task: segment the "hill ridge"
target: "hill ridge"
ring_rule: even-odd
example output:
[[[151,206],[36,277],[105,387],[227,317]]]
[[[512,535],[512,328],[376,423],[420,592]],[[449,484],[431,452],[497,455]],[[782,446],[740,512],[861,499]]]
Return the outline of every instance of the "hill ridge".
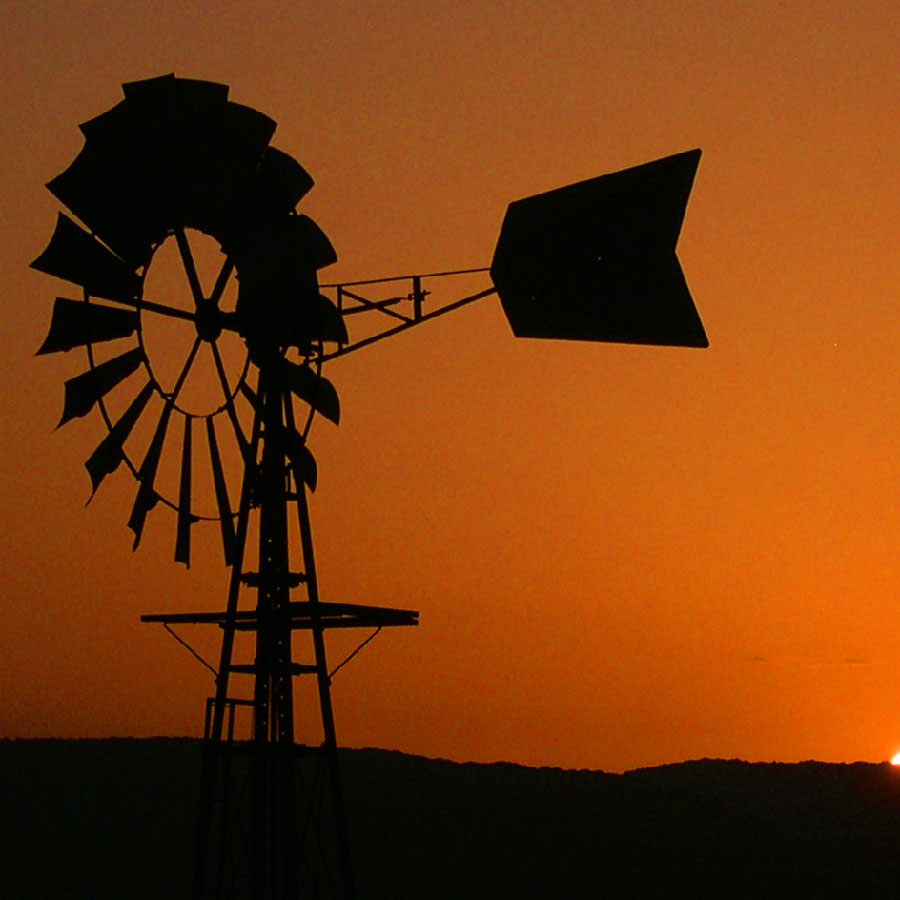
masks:
[[[893,896],[900,878],[900,772],[886,763],[754,763],[741,760],[700,759],[614,774],[596,770],[525,766],[509,762],[455,762],[376,748],[340,750],[360,898],[527,898],[664,897]],[[0,896],[7,898],[174,897],[187,896],[201,746],[196,738],[0,739]]]

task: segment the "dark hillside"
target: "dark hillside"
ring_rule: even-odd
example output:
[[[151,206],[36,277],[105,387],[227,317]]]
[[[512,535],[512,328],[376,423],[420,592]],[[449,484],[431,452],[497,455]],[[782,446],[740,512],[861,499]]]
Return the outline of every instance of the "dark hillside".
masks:
[[[342,752],[360,900],[387,898],[479,898],[717,897],[895,897],[900,879],[900,773],[888,765],[766,764],[706,760],[612,775],[598,772],[533,769],[507,764],[459,764],[376,750]],[[0,896],[7,898],[174,898],[187,896],[200,757],[197,741],[160,739],[89,741],[0,741]]]

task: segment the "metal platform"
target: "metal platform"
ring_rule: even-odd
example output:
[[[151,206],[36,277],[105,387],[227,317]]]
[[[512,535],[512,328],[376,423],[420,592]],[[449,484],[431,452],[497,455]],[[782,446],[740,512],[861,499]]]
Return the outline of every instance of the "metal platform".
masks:
[[[414,626],[418,624],[418,611],[345,603],[322,602],[312,603],[304,601],[288,603],[285,610],[291,630],[309,630],[313,628],[331,629],[336,628]],[[141,615],[141,621],[168,624],[214,624],[224,628],[229,621],[229,613],[222,612],[168,613]],[[231,620],[236,631],[256,631],[259,619],[258,610],[235,610]]]

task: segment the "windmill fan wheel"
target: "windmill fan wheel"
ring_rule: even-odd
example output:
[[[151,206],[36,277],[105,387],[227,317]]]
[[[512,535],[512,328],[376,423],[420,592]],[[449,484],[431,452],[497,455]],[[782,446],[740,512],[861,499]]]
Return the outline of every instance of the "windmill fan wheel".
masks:
[[[305,442],[315,412],[337,423],[340,409],[335,388],[320,374],[323,344],[348,340],[342,318],[334,303],[319,293],[317,271],[337,259],[329,240],[313,221],[295,210],[314,181],[293,158],[269,145],[276,123],[258,111],[229,101],[227,85],[166,76],[123,85],[124,101],[80,126],[86,143],[70,167],[47,186],[81,224],[61,212],[48,246],[31,266],[82,288],[80,298],[57,297],[48,334],[39,354],[87,348],[88,370],[66,382],[62,424],[98,408],[108,431],[86,462],[93,493],[124,462],[139,483],[129,522],[137,548],[148,513],[160,502],[177,513],[175,560],[190,564],[190,525],[201,519],[219,520],[226,564],[233,562],[236,483],[255,462],[251,423],[259,419],[260,391],[277,389],[284,397],[285,448],[297,482],[314,490],[317,466]],[[193,472],[201,467],[194,449],[194,430],[206,426],[207,479],[214,502],[208,514],[194,508]],[[170,285],[153,277],[161,257],[175,257],[181,266],[181,300],[149,294],[148,286]],[[212,375],[206,407],[198,410],[180,402],[184,386],[201,362]],[[185,339],[176,346],[151,346],[146,337],[156,321],[182,328]],[[219,246],[213,276],[198,267],[195,251],[200,241]],[[158,487],[161,460],[172,460],[174,490]],[[223,465],[226,440],[241,466]],[[221,351],[225,341],[239,349],[238,359]]]

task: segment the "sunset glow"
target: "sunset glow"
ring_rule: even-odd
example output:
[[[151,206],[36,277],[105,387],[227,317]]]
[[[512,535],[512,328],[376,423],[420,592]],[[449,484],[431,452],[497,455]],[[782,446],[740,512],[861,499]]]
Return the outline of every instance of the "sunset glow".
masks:
[[[124,466],[108,478],[91,503],[85,463],[105,431],[95,415],[57,427],[66,382],[87,367],[81,351],[36,358],[56,298],[75,289],[27,267],[46,245],[60,206],[43,185],[67,167],[83,145],[78,125],[118,103],[123,82],[169,73],[230,84],[232,100],[262,110],[279,124],[272,143],[295,157],[317,181],[301,206],[327,233],[339,255],[323,282],[489,265],[506,207],[513,200],[696,147],[703,151],[677,251],[711,343],[707,351],[515,339],[494,297],[328,365],[341,399],[341,425],[316,422],[310,440],[320,471],[311,507],[322,599],[419,609],[420,627],[381,634],[334,677],[339,741],[452,759],[620,770],[692,758],[880,760],[900,730],[900,627],[894,626],[900,577],[900,259],[897,4],[531,2],[170,4],[72,2],[6,5],[0,12],[4,46],[2,321],[4,454],[0,455],[2,596],[0,737],[198,735],[213,676],[162,629],[139,623],[142,612],[222,608],[227,584],[215,527],[195,526],[190,570],[173,563],[174,519],[162,505],[152,511],[137,553],[127,526],[136,484]],[[217,629],[178,631],[205,660],[217,659]],[[337,666],[368,634],[339,634],[328,651]],[[316,702],[299,701],[298,736]]]

